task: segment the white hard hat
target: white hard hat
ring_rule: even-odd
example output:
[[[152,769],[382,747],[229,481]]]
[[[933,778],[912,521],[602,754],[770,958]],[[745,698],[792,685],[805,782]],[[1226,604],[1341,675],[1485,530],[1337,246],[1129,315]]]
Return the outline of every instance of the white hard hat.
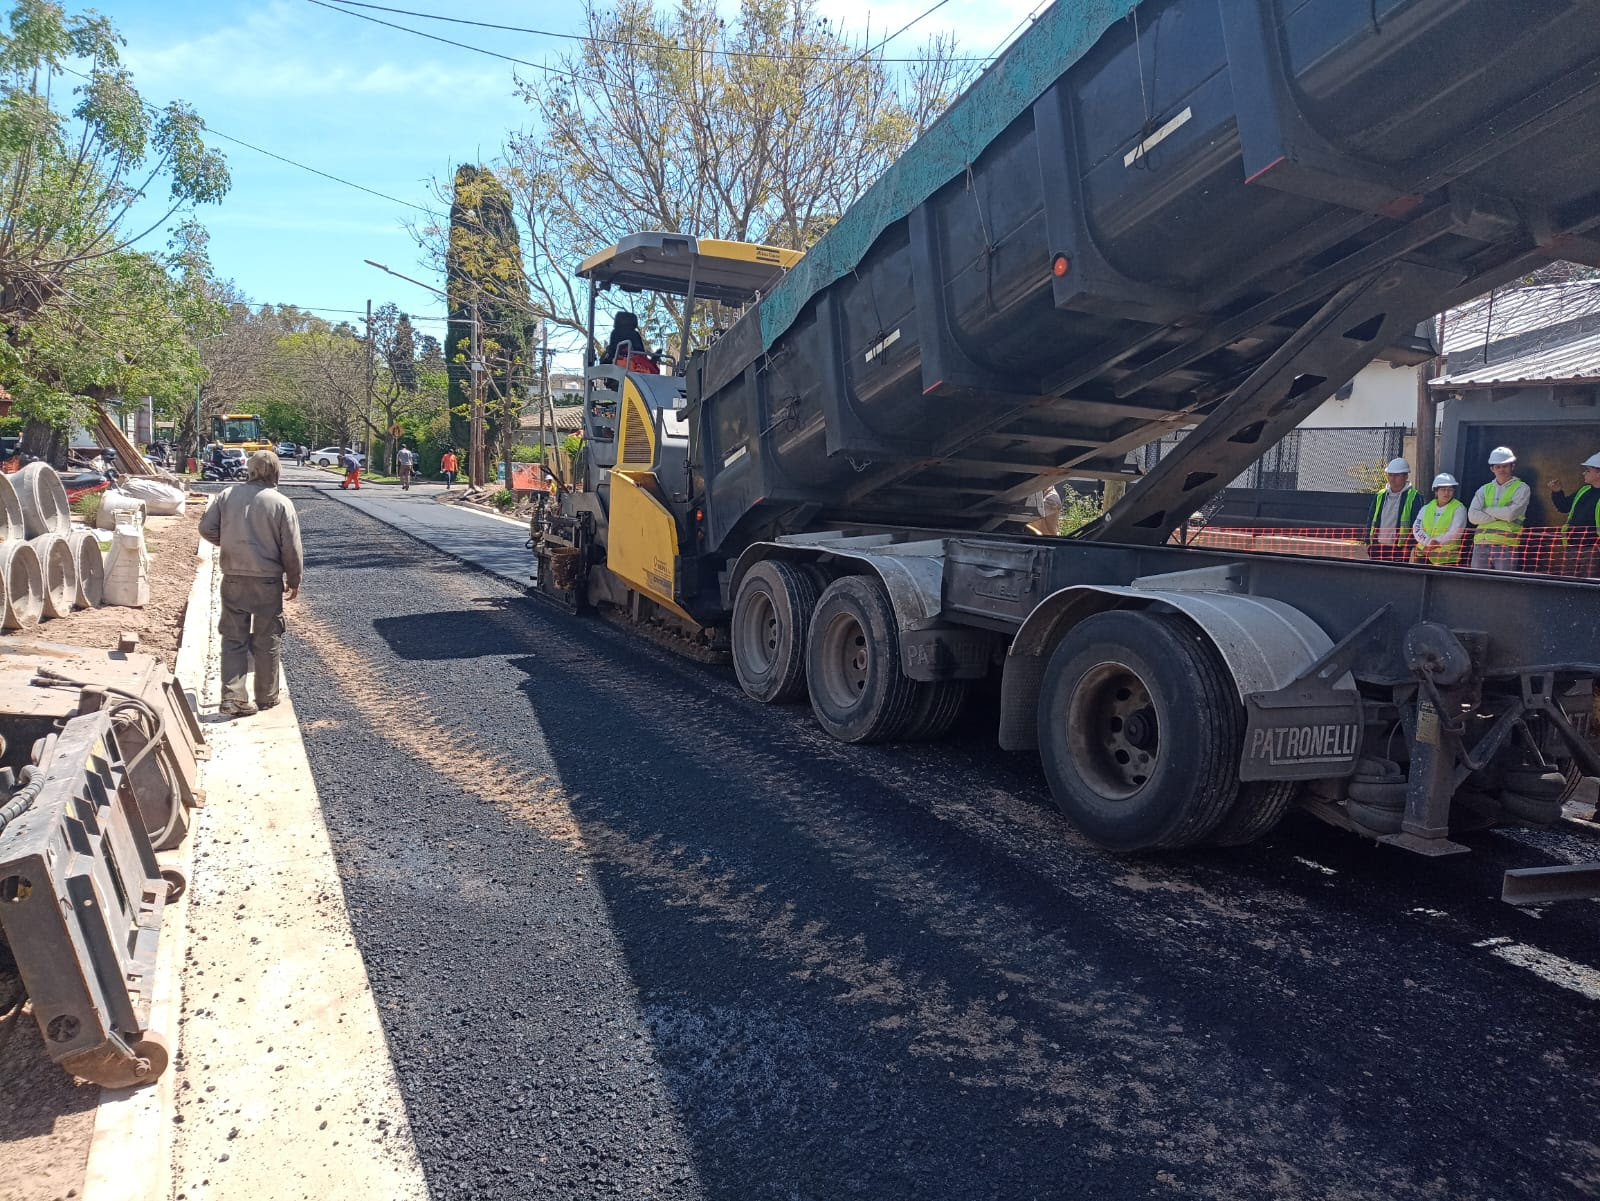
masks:
[[[1448,473],[1440,473],[1433,480],[1432,487],[1436,489],[1443,487],[1447,487],[1454,488],[1459,486],[1455,477]]]
[[[1581,466],[1600,469],[1600,453],[1596,453],[1582,462]]]
[[[1493,448],[1488,458],[1488,464],[1492,466],[1516,462],[1516,455],[1511,448],[1504,446]]]
[[[1385,469],[1386,474],[1409,474],[1411,470],[1409,463],[1403,458],[1396,457],[1390,461]]]

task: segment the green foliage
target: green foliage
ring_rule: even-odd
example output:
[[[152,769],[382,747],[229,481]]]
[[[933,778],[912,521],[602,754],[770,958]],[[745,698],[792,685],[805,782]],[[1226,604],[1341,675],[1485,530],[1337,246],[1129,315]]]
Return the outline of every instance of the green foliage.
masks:
[[[450,408],[462,412],[454,431],[462,446],[468,443],[472,381],[470,370],[473,306],[477,308],[480,353],[487,368],[482,386],[485,403],[485,448],[498,444],[503,430],[520,416],[520,398],[531,380],[532,349],[539,317],[529,304],[527,283],[510,194],[497,176],[486,168],[463,164],[457,169],[452,196],[445,262],[451,308],[444,353],[448,366]]]
[[[202,142],[203,123],[190,107],[176,101],[159,110],[143,101],[119,56],[123,40],[107,19],[91,12],[70,17],[52,0],[17,0],[9,14],[7,34],[0,34],[0,170],[7,182],[0,200],[0,319],[15,326],[75,295],[80,271],[132,242],[122,225],[131,207],[158,180],[168,181],[171,214],[183,206],[219,202],[231,183],[223,158]],[[70,95],[78,99],[68,112],[56,108],[57,98]],[[84,82],[69,86],[70,75]]]
[[[168,254],[135,251],[131,245],[184,207],[220,201],[230,184],[223,158],[204,145],[202,120],[182,102],[159,109],[144,103],[120,57],[123,40],[108,20],[92,12],[70,16],[53,0],[15,0],[0,36],[0,252],[0,377],[17,402],[17,414],[32,421],[27,437],[86,418],[86,401],[149,395],[165,417],[192,399],[203,377],[194,340],[219,324],[221,314],[206,294],[209,274],[204,231],[191,221],[181,226]],[[125,222],[134,203],[164,181],[172,208],[148,229],[129,231]]]
[[[1346,473],[1355,483],[1359,492],[1374,492],[1387,487],[1386,459],[1380,459],[1370,463],[1354,465],[1346,468]]]
[[[505,511],[514,507],[517,499],[516,494],[508,488],[500,488],[489,497],[489,501],[495,508]]]
[[[543,462],[543,447],[518,444],[513,446],[511,452],[511,458],[514,463],[538,463]]]
[[[78,497],[71,505],[72,512],[83,520],[91,529],[95,527],[96,521],[104,496],[104,492],[91,492]]]
[[[570,461],[576,459],[583,446],[583,437],[578,434],[571,434],[565,438],[562,444],[562,448]]]
[[[818,0],[686,0],[664,6],[653,0],[588,0],[586,39],[553,70],[521,78],[519,91],[534,113],[528,133],[512,137],[503,174],[530,243],[527,258],[533,304],[561,326],[583,331],[585,299],[570,279],[569,265],[639,230],[664,230],[807,249],[957,95],[964,80],[948,38],[919,47],[914,67],[892,68],[881,49],[852,44],[821,14]],[[676,314],[635,310],[646,329],[677,328]],[[896,41],[896,55],[913,48]]]
[[[1103,501],[1100,495],[1082,494],[1064,486],[1060,489],[1063,497],[1063,505],[1058,526],[1058,533],[1064,535],[1072,533],[1100,516],[1103,512]]]

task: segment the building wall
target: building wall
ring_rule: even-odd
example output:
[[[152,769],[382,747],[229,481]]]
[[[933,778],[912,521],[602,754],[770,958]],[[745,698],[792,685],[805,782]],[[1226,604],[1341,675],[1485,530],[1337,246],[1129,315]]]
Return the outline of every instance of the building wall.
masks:
[[[1301,429],[1330,428],[1365,428],[1387,426],[1413,426],[1416,418],[1418,368],[1411,366],[1392,366],[1383,362],[1375,362],[1362,369],[1352,383],[1351,395],[1346,399],[1331,398],[1300,424]]]

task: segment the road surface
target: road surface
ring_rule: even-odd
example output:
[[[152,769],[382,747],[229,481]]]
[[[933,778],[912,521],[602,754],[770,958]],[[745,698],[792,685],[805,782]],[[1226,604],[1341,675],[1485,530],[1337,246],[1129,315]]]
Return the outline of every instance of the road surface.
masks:
[[[287,667],[353,915],[420,1153],[435,1197],[811,1199],[1166,1198],[1546,1200],[1600,1193],[1599,906],[1581,902],[1525,914],[1495,900],[1503,868],[1595,855],[1596,846],[1567,833],[1480,835],[1475,856],[1427,862],[1299,819],[1252,848],[1118,859],[1093,849],[1055,817],[1033,757],[1000,752],[979,719],[939,746],[848,748],[826,740],[803,707],[758,707],[742,697],[729,670],[688,663],[598,620],[567,617],[327,495],[295,486],[310,558],[302,601],[290,615]]]

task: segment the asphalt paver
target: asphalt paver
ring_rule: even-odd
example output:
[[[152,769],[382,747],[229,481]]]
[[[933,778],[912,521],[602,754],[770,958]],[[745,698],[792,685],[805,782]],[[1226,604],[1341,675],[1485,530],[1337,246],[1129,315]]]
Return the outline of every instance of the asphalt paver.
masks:
[[[1297,818],[1248,849],[1117,858],[1090,847],[1054,814],[1035,758],[998,751],[983,705],[941,745],[846,747],[826,739],[803,706],[757,706],[742,696],[728,669],[689,663],[604,622],[563,614],[332,499],[297,488],[310,565],[286,645],[287,667],[352,915],[429,1185],[434,1197],[803,1199],[1146,1198],[1566,1198],[1600,1193],[1600,1050],[1591,1036],[1600,996],[1600,907],[1582,902],[1526,914],[1495,900],[1504,868],[1594,856],[1595,844],[1571,833],[1472,835],[1475,855],[1427,861]]]

